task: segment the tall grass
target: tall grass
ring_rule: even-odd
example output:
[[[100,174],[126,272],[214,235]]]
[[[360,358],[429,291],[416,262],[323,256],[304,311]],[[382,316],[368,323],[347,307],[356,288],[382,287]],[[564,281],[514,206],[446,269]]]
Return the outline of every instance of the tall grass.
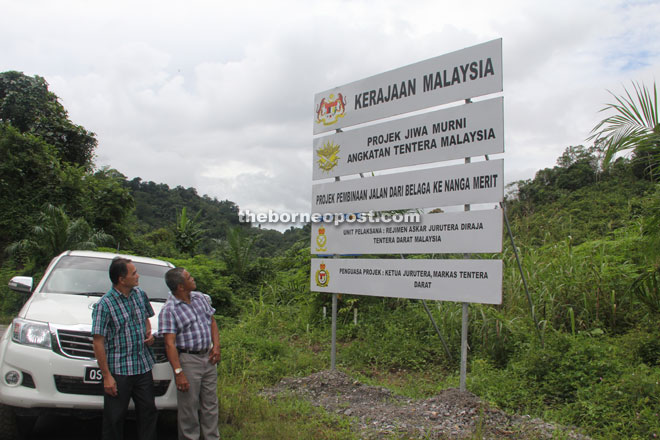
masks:
[[[636,276],[641,237],[633,230],[624,230],[607,238],[574,245],[570,239],[537,247],[519,246],[522,260],[545,345],[539,345],[525,293],[509,244],[504,252],[503,300],[501,306],[470,304],[468,388],[485,399],[509,411],[530,414],[561,423],[580,426],[596,438],[646,438],[660,432],[655,414],[660,410],[658,382],[660,371],[660,332],[651,325],[649,313],[627,288]],[[222,325],[224,344],[222,372],[226,396],[223,405],[223,420],[230,438],[243,438],[239,432],[265,432],[270,422],[258,423],[255,419],[281,419],[291,424],[281,430],[291,438],[302,438],[318,429],[335,439],[347,435],[350,429],[321,412],[313,415],[322,425],[306,424],[314,409],[292,397],[270,404],[258,396],[258,390],[286,376],[306,375],[329,367],[330,317],[322,318],[321,307],[329,305],[329,295],[310,293],[299,278],[306,276],[295,270],[280,274],[241,305],[243,315]],[[410,300],[343,295],[339,301],[337,365],[364,382],[387,386],[394,391],[412,397],[426,397],[458,383],[458,367],[461,327],[461,304],[446,302],[429,302],[431,313],[451,349],[452,359],[448,357],[420,302]],[[354,309],[360,310],[357,324],[353,323]]]
[[[328,357],[324,350],[319,357],[315,347],[320,347],[316,333],[301,331],[300,308],[272,301],[276,298],[263,290],[259,297],[245,301],[241,307],[244,312],[237,318],[218,317],[222,350],[222,360],[218,367],[221,437],[228,439],[316,439],[349,440],[356,439],[350,428],[350,421],[328,413],[319,408],[315,408],[302,399],[291,396],[286,396],[272,401],[260,395],[261,389],[274,385],[283,377],[306,375],[327,367]]]

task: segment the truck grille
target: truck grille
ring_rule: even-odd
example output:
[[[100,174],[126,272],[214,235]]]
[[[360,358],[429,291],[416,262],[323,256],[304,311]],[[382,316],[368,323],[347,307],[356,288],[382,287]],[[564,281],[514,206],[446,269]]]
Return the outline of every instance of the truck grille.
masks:
[[[103,383],[94,384],[84,383],[81,377],[68,376],[54,375],[55,384],[58,392],[67,394],[90,395],[101,396],[104,392]],[[166,392],[171,380],[154,380],[154,393],[156,397],[163,396]]]
[[[95,359],[93,348],[93,338],[90,332],[58,329],[57,332],[60,350],[66,356],[77,358],[91,359]],[[155,357],[157,363],[162,363],[167,362],[163,338],[157,337],[152,347]]]
[[[90,359],[94,359],[95,357],[93,349],[93,339],[90,332],[63,330],[58,330],[59,345],[63,353],[69,356]]]

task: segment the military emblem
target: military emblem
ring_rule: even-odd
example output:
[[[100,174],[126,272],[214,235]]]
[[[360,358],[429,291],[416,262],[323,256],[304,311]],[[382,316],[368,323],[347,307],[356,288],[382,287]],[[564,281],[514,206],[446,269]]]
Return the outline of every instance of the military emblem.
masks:
[[[316,122],[325,125],[331,125],[337,122],[339,118],[343,117],[345,115],[346,107],[346,99],[339,92],[337,97],[332,93],[327,100],[324,96],[315,111],[317,116]]]
[[[327,287],[329,282],[329,273],[325,268],[325,264],[320,264],[320,268],[316,272],[315,277],[316,285],[320,287]]]
[[[318,247],[317,246],[316,251],[323,252],[327,251],[327,248],[325,247],[327,243],[327,237],[325,234],[325,228],[321,226],[318,230],[318,234],[316,239],[316,243]]]
[[[318,158],[317,163],[319,168],[327,173],[337,165],[340,158],[338,155],[340,151],[340,145],[335,144],[331,141],[325,143],[322,148],[319,148],[316,152]]]

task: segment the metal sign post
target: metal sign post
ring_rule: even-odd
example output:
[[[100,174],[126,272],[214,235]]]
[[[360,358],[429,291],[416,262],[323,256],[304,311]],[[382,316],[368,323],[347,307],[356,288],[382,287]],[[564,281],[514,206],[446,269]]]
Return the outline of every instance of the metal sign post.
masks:
[[[331,336],[331,370],[336,370],[336,337],[337,315],[337,309],[338,293],[332,293],[332,313]],[[341,181],[339,176],[338,176],[334,178],[335,182]],[[338,128],[337,133],[339,133],[343,130],[339,129]],[[337,255],[334,255],[333,258],[337,258]]]
[[[331,341],[331,370],[336,370],[336,335],[337,313],[337,304],[338,294],[333,292],[332,297],[332,327],[331,334],[332,332]]]
[[[462,321],[461,344],[461,355],[460,378],[460,391],[466,391],[467,358],[468,342],[467,343],[468,331],[468,303],[462,303]]]
[[[461,343],[461,355],[460,378],[460,384],[459,386],[461,391],[466,391],[467,360],[468,340],[468,327],[469,323],[468,316],[468,303],[464,302],[462,304],[462,320]],[[467,203],[464,207],[464,211],[470,211],[470,205]],[[469,157],[465,159],[465,163],[468,164],[472,161]],[[470,258],[470,254],[465,253],[463,258],[467,259]],[[466,100],[466,104],[470,104],[471,100]]]

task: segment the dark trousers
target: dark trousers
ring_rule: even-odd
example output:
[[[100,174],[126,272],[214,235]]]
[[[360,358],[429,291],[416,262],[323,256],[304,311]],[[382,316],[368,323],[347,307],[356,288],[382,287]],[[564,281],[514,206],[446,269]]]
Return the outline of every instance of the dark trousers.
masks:
[[[114,397],[104,393],[103,428],[103,440],[122,440],[124,436],[124,423],[130,399],[134,400],[139,440],[157,440],[157,410],[155,404],[152,371],[143,374],[135,375],[113,375],[117,385],[118,395]]]

